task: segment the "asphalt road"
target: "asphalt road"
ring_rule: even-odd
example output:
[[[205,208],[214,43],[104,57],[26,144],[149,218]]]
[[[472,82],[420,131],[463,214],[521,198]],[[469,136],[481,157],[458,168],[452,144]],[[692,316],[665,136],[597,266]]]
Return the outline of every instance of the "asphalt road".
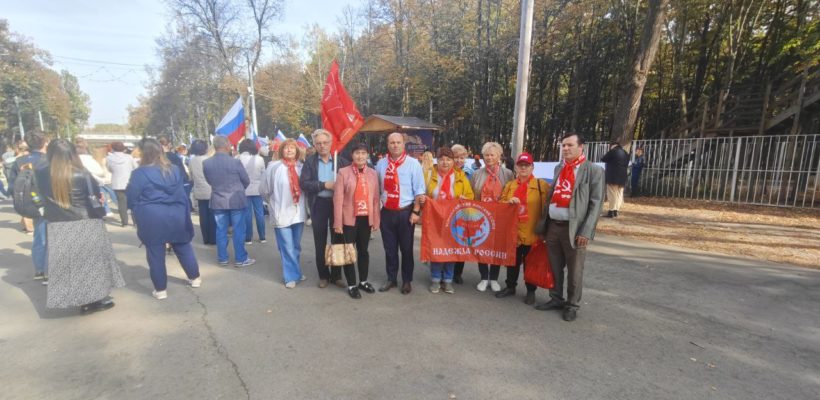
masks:
[[[0,204],[0,399],[611,399],[819,399],[820,390],[820,271],[734,258],[613,237],[598,237],[587,258],[583,304],[577,322],[565,323],[557,312],[539,312],[523,304],[523,287],[518,297],[498,300],[473,288],[479,277],[475,264],[466,266],[465,285],[457,285],[455,295],[427,293],[428,271],[417,261],[414,291],[405,297],[394,290],[351,301],[343,288],[318,289],[311,232],[307,228],[303,240],[303,268],[308,279],[293,290],[284,289],[275,241],[250,246],[250,253],[259,263],[244,270],[216,267],[214,249],[196,244],[204,284],[199,290],[185,287],[184,274],[175,259],[169,261],[169,299],[153,300],[144,253],[132,228],[108,225],[128,286],[112,293],[117,305],[108,311],[80,317],[77,310],[45,310],[45,287],[32,280],[31,237],[20,232],[9,202]],[[381,240],[371,240],[371,283],[381,284],[385,277]],[[546,292],[538,290],[538,302],[546,300]]]

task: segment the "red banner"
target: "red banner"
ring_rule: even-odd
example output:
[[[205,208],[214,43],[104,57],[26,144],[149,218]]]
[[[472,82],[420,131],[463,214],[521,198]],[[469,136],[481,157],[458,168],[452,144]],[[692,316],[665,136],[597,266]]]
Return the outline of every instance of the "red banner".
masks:
[[[334,60],[327,78],[322,97],[321,104],[321,112],[323,128],[330,132],[334,137],[331,152],[341,151],[348,142],[356,135],[363,124],[364,120],[342,84],[339,77],[339,67],[335,60]]]
[[[510,204],[502,203],[480,202],[468,200],[436,200],[428,199],[424,207],[422,222],[421,260],[435,262],[459,262],[464,261],[506,266],[515,264],[517,233],[517,206]]]

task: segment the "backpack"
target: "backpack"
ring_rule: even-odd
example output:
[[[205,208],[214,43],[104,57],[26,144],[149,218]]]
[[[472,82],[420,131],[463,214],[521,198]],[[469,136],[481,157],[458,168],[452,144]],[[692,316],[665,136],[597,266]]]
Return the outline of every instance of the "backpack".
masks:
[[[41,216],[41,210],[44,205],[40,196],[35,174],[32,163],[26,163],[21,166],[20,171],[14,181],[13,192],[13,204],[15,212],[24,217],[29,218],[37,218]]]

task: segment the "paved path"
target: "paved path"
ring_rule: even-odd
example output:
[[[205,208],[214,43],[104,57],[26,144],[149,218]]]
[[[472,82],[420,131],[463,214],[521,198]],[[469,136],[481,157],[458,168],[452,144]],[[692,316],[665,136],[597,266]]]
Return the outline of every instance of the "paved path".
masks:
[[[169,299],[153,300],[143,252],[132,229],[108,225],[128,286],[112,293],[118,305],[110,311],[80,317],[76,310],[58,311],[44,309],[45,287],[31,280],[30,237],[19,232],[9,202],[0,204],[0,394],[3,399],[614,399],[820,399],[820,272],[685,250],[614,237],[599,237],[588,256],[583,305],[577,322],[565,323],[557,312],[540,312],[524,305],[521,297],[499,300],[473,289],[478,276],[475,265],[467,265],[466,284],[458,286],[454,295],[428,293],[426,269],[417,264],[414,292],[404,297],[396,291],[367,295],[360,301],[350,300],[342,288],[317,289],[310,230],[304,234],[304,267],[308,280],[292,291],[283,288],[275,243],[252,245],[249,252],[260,262],[246,270],[216,267],[213,249],[196,244],[204,282],[201,289],[186,288],[183,274],[175,260],[169,262]],[[371,282],[384,282],[383,255],[379,238],[371,242]],[[546,300],[544,291],[538,291],[538,302]]]

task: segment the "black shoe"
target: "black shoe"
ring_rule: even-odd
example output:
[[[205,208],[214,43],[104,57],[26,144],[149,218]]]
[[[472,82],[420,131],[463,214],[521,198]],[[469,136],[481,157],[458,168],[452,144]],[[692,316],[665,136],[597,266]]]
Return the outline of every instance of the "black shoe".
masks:
[[[106,310],[112,308],[115,304],[112,300],[103,300],[81,306],[81,314],[88,314],[93,312]]]
[[[460,276],[455,276],[453,280],[454,283],[459,284],[463,284],[463,278]]]
[[[533,291],[528,291],[525,298],[524,303],[528,305],[531,305],[535,303],[535,292]]]
[[[618,217],[619,216],[619,212],[620,211],[617,210],[613,211],[613,215],[614,217]]]
[[[401,289],[401,293],[404,294],[408,294],[412,291],[412,287],[410,282],[404,282]]]
[[[368,282],[363,282],[358,285],[358,288],[366,292],[371,294],[375,293],[375,288]]]
[[[609,210],[607,213],[606,217],[609,218],[614,218],[615,214],[616,213],[612,210]]]
[[[547,302],[536,306],[535,309],[543,311],[546,311],[555,309],[559,309],[564,307],[564,301],[556,299],[552,298],[554,299],[551,299]]]
[[[504,298],[510,296],[514,296],[516,292],[515,288],[506,287],[506,288],[495,294],[496,299],[497,298]]]
[[[564,309],[563,314],[562,316],[565,321],[570,322],[576,320],[577,316],[577,309],[573,307],[568,307]]]
[[[356,299],[361,299],[361,295],[357,287],[353,286],[355,287],[352,287],[348,288],[348,292],[351,298]]]
[[[397,283],[394,281],[387,281],[383,286],[378,289],[379,292],[386,292],[390,290],[392,288],[397,287]]]

